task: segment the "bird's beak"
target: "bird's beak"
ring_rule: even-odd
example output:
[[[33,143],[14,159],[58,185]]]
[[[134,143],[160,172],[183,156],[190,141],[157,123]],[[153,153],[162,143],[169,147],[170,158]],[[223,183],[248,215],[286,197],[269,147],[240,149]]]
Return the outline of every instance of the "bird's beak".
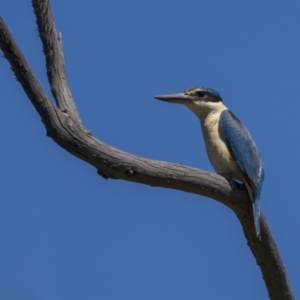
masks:
[[[161,100],[167,102],[183,104],[186,104],[192,101],[193,99],[191,96],[184,93],[174,93],[176,94],[172,94],[158,95],[154,96],[155,99]]]

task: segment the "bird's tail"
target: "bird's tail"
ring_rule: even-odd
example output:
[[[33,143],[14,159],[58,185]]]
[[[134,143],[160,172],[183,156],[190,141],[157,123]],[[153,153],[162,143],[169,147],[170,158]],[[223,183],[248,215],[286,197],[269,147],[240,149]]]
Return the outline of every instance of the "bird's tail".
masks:
[[[252,207],[253,205],[254,222],[255,226],[256,234],[260,241],[260,219],[260,196],[265,175],[263,165],[261,168],[261,173],[259,183],[257,187],[256,194],[253,200],[253,202]]]
[[[257,237],[260,239],[260,221],[259,223],[260,217],[260,212],[259,199],[253,199],[253,203],[252,205],[253,209],[254,221],[255,229]]]
[[[260,240],[260,205],[259,201],[260,197],[260,190],[257,190],[257,194],[255,195],[252,190],[250,186],[246,182],[246,187],[251,201],[252,203],[253,216],[255,229],[256,235],[259,240]]]

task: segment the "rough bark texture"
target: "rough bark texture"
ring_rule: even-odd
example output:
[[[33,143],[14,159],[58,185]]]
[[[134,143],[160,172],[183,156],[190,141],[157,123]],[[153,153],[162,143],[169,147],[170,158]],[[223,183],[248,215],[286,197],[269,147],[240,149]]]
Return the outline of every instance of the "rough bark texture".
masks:
[[[67,151],[95,167],[100,175],[107,179],[121,179],[149,185],[180,190],[205,196],[222,203],[231,209],[235,213],[241,224],[248,244],[262,273],[271,300],[294,299],[285,269],[263,213],[261,213],[260,223],[261,229],[261,242],[256,238],[252,215],[251,204],[247,194],[243,186],[229,182],[222,176],[205,171],[180,165],[138,157],[114,148],[102,142],[93,136],[83,125],[78,114],[67,83],[64,61],[60,37],[56,30],[50,7],[49,0],[32,0],[33,7],[46,61],[48,79],[56,105],[53,104],[35,77],[26,60],[10,33],[2,18],[0,16],[0,46],[14,73],[28,97],[42,119],[47,131],[47,135],[52,138],[55,142]]]

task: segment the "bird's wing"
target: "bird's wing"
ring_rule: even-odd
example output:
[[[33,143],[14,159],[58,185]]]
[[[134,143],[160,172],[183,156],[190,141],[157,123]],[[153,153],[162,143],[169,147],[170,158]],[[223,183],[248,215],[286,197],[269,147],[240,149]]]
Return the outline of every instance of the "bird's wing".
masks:
[[[255,143],[254,142],[245,126],[241,122],[232,112],[228,110],[224,110],[221,114],[219,124],[219,128],[225,140],[227,145],[238,165],[240,169],[251,188],[253,192],[255,200],[259,198],[262,185],[264,177],[264,171],[262,161]]]

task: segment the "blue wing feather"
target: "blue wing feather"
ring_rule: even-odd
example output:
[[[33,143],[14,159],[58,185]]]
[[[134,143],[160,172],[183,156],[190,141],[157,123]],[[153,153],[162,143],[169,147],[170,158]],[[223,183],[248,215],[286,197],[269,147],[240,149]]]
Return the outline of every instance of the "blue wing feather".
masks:
[[[259,199],[264,177],[264,171],[263,164],[256,145],[245,126],[241,122],[230,110],[225,110],[221,113],[219,127],[221,134],[222,134],[231,153],[237,163],[247,182],[251,188],[253,193],[253,209],[256,231],[259,236]]]

